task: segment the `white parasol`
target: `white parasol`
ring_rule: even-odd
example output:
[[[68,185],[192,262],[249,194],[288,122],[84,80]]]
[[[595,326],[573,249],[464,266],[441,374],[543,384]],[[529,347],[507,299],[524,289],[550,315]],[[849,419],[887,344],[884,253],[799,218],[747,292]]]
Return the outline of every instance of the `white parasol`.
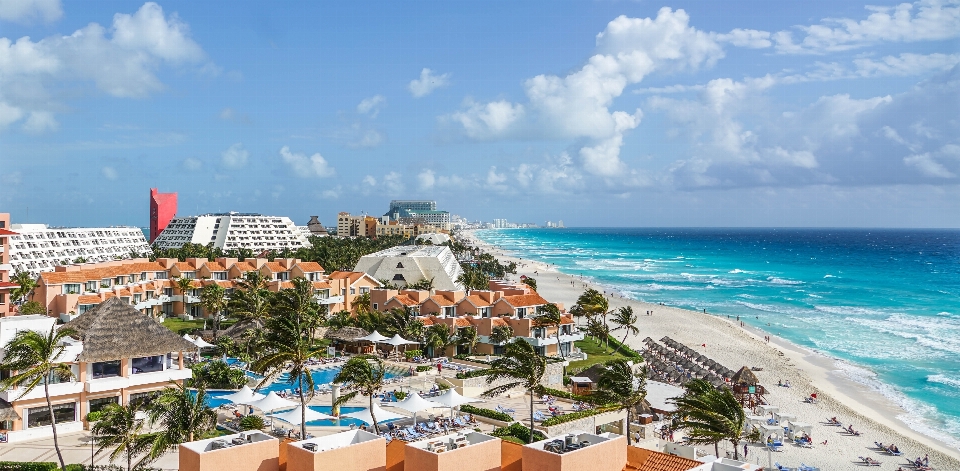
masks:
[[[374,403],[373,408],[378,423],[396,419],[405,418],[406,416],[388,411],[381,408],[378,404]],[[341,418],[354,418],[371,425],[373,424],[373,419],[368,408],[363,410],[351,413],[341,415]]]
[[[381,342],[386,340],[389,338],[380,334],[378,331],[374,330],[373,332],[366,336],[353,339],[356,341],[360,341]]]
[[[484,402],[480,399],[467,397],[461,395],[451,388],[439,396],[433,398],[433,401],[437,403],[450,408],[452,418],[453,415],[453,408],[465,404],[475,402]]]
[[[416,424],[416,416],[418,412],[428,409],[440,407],[443,405],[423,399],[418,393],[415,392],[408,395],[405,399],[394,404],[389,404],[393,407],[397,407],[413,413],[414,424]]]
[[[262,399],[248,403],[247,405],[257,408],[265,412],[269,412],[274,410],[291,408],[299,404],[280,397],[274,392],[272,390],[267,396]]]
[[[254,392],[249,386],[245,385],[238,391],[228,395],[218,397],[218,399],[223,399],[235,404],[250,404],[264,399],[266,396],[262,394]]]
[[[296,407],[296,408],[286,412],[269,415],[271,417],[282,420],[296,426],[301,424],[301,406]],[[335,420],[335,417],[316,411],[308,407],[305,411],[305,418],[306,422],[309,422],[321,420]]]

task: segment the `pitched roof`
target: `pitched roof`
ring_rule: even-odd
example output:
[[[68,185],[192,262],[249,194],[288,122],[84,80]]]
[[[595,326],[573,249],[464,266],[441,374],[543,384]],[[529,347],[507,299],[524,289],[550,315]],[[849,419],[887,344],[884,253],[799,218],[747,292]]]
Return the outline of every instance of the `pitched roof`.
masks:
[[[428,300],[432,300],[438,305],[442,307],[447,306],[455,306],[456,303],[443,296],[437,295],[433,295],[428,298]]]
[[[275,273],[284,272],[288,270],[283,267],[280,263],[276,262],[266,262],[263,266],[267,268],[271,272]]]
[[[315,262],[301,262],[293,265],[301,270],[306,273],[311,272],[321,272],[325,270],[319,263]]]
[[[505,320],[501,318],[497,317],[492,319],[492,326],[496,327],[497,326],[509,326],[509,323]]]
[[[312,284],[315,289],[327,289],[331,288],[331,286],[329,282],[323,281],[316,281],[312,283]]]
[[[402,304],[406,306],[416,306],[420,304],[416,300],[405,294],[401,294],[393,297],[391,300],[395,300]],[[389,304],[389,299],[388,302]]]
[[[479,296],[476,295],[465,296],[464,301],[468,301],[476,307],[486,307],[492,304],[488,302]]]
[[[335,271],[329,275],[328,279],[347,279],[351,285],[366,274],[364,272],[342,271]]]
[[[698,461],[642,448],[634,447],[629,454],[633,461],[628,461],[627,469],[639,471],[686,471],[704,464]]]
[[[180,272],[187,271],[194,271],[198,268],[189,262],[176,262],[175,265]]]
[[[226,267],[218,262],[214,261],[209,261],[204,264],[200,267],[206,267],[210,272],[226,271]]]
[[[759,380],[753,372],[747,366],[743,366],[738,372],[734,374],[730,381],[734,384],[743,385],[759,385]]]
[[[239,261],[233,265],[229,268],[235,268],[242,272],[252,271],[257,269],[255,264],[247,261]]]
[[[0,228],[0,236],[4,236],[19,235],[19,234],[6,229]]]
[[[460,317],[459,317],[455,319],[455,327],[465,327],[472,326],[468,319]]]
[[[574,320],[572,315],[564,315],[566,316],[561,316],[561,325],[574,324]]]
[[[75,330],[83,343],[83,350],[78,357],[78,361],[93,362],[160,355],[172,352],[196,350],[196,346],[163,326],[153,318],[138,311],[128,304],[115,297],[111,297],[61,327]]]
[[[78,304],[97,304],[102,301],[100,297],[95,295],[80,295],[78,298]]]
[[[518,307],[533,306],[549,304],[550,303],[538,294],[529,294],[525,295],[504,296],[500,299],[511,305],[509,306]]]
[[[67,283],[78,283],[88,281],[97,281],[107,278],[114,278],[118,276],[125,276],[153,271],[166,271],[163,266],[156,262],[136,262],[134,263],[128,263],[117,266],[112,266],[93,268],[82,268],[79,270],[59,272],[45,272],[40,274],[40,278],[43,284],[49,285]]]

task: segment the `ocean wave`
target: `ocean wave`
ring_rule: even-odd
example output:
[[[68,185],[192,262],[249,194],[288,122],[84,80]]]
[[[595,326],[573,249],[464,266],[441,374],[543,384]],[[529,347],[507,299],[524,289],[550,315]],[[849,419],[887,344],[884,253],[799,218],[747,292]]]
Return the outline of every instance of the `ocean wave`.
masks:
[[[734,274],[748,274],[753,272],[739,269],[735,269],[730,271],[727,273]]]
[[[960,388],[960,378],[956,378],[947,376],[942,374],[927,375],[927,381],[929,382],[942,384],[950,386],[956,388]]]
[[[822,278],[838,278],[835,275],[827,274]]]
[[[890,312],[875,309],[851,306],[831,306],[815,305],[814,307],[816,310],[832,314],[844,315],[886,316],[890,315]]]
[[[808,297],[817,298],[822,298],[822,296],[816,294],[810,293],[807,294]]]
[[[790,280],[772,276],[767,278],[767,281],[772,284],[785,285],[799,285],[804,283],[801,281]]]

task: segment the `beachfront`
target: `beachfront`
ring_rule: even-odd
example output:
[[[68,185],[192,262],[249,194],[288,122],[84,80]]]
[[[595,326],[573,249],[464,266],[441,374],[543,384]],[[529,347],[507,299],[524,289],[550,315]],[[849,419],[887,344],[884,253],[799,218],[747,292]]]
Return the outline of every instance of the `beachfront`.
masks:
[[[798,420],[812,425],[813,449],[787,446],[773,458],[784,465],[815,464],[824,469],[851,469],[862,455],[882,462],[881,469],[895,469],[906,464],[907,460],[929,455],[930,465],[937,469],[960,469],[960,452],[915,431],[896,418],[904,411],[879,394],[840,375],[834,360],[772,336],[769,344],[764,339],[765,333],[741,326],[735,319],[721,318],[699,312],[634,301],[609,292],[611,309],[629,305],[639,314],[640,335],[627,338],[626,343],[636,349],[643,349],[643,338],[650,337],[656,340],[669,336],[727,367],[736,370],[743,366],[762,368],[755,373],[767,389],[766,401],[780,407],[781,412],[796,415]],[[505,261],[518,262],[517,277],[527,275],[537,279],[538,292],[546,298],[571,306],[587,286],[604,291],[602,286],[591,286],[588,281],[558,272],[546,264],[511,257],[467,233],[460,236]],[[904,457],[893,457],[877,451],[874,442],[897,445],[904,453]],[[833,416],[846,426],[852,424],[861,436],[852,436],[824,423]],[[748,457],[749,462],[766,464],[767,458],[761,447],[750,446]],[[812,404],[803,401],[813,393],[817,393],[818,403]],[[789,382],[792,387],[777,387],[778,382]]]

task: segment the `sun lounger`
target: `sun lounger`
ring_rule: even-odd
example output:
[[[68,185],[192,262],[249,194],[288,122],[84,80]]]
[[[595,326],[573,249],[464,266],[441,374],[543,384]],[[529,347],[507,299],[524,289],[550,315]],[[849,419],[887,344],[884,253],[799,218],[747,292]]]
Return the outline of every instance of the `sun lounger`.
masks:
[[[803,463],[802,462],[799,468],[798,467],[799,471],[820,471],[820,469],[816,467],[810,466],[808,466]]]
[[[875,466],[879,467],[882,463],[878,461],[872,459],[868,457],[858,457],[864,465],[869,466]]]
[[[541,422],[547,419],[541,411],[537,410],[538,411],[534,411],[533,417],[535,421],[540,422]]]

